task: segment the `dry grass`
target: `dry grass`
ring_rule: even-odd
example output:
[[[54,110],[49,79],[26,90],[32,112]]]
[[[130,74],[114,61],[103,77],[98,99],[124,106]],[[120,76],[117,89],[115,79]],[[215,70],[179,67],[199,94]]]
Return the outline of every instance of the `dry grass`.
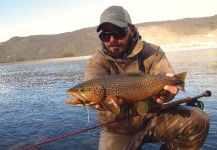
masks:
[[[100,44],[97,35],[96,31],[96,27],[92,27],[71,32],[53,35],[37,35],[25,37],[14,37],[4,43],[0,43],[0,62],[10,62],[24,60],[51,59],[52,58],[78,56],[83,56],[92,54],[94,51],[100,48]],[[217,47],[217,15],[211,17],[182,19],[173,21],[154,22],[137,24],[138,29],[144,40],[148,42],[154,43],[163,47],[167,51],[178,50],[182,49],[203,48],[208,48]]]

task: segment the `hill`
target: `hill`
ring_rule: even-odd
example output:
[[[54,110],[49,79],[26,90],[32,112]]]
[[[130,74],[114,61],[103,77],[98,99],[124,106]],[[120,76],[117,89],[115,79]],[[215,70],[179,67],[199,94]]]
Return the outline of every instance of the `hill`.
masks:
[[[5,42],[0,43],[0,62],[10,62],[28,60],[44,59],[55,58],[67,57],[80,56],[90,55],[96,50],[100,48],[100,42],[98,39],[96,31],[96,27],[90,27],[70,32],[52,35],[33,35],[25,37],[14,37],[9,40]],[[216,16],[197,18],[187,18],[183,19],[157,22],[151,22],[136,24],[137,27],[144,40],[160,45],[166,50],[170,50],[185,49],[191,47],[217,46],[217,14]]]
[[[148,23],[142,23],[137,25],[140,32],[144,39],[150,42],[153,42],[167,48],[168,49],[177,49],[189,47],[212,46],[216,46],[217,48],[217,15],[211,17],[195,18],[188,18],[171,21],[167,21]]]

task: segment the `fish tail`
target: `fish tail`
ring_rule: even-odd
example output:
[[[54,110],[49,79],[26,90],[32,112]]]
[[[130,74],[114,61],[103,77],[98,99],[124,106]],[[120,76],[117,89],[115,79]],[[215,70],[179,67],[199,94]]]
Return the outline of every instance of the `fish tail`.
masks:
[[[176,75],[176,76],[178,80],[178,89],[179,89],[185,92],[185,81],[187,74],[187,72],[183,72],[181,73]]]
[[[183,72],[181,73],[176,75],[176,76],[178,79],[179,80],[183,82],[185,81],[187,74],[187,72]]]
[[[184,93],[185,91],[185,83],[182,83],[177,86],[179,90],[183,91]]]

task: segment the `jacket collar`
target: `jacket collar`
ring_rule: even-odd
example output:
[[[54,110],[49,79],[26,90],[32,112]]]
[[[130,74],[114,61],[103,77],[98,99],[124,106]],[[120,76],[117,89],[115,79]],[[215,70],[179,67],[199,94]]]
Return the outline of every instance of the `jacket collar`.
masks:
[[[130,54],[125,58],[114,58],[110,56],[105,54],[102,50],[100,52],[105,56],[103,57],[107,57],[105,58],[109,60],[121,62],[130,61],[134,60],[140,51],[142,50],[144,43],[141,38],[139,38],[136,43]]]

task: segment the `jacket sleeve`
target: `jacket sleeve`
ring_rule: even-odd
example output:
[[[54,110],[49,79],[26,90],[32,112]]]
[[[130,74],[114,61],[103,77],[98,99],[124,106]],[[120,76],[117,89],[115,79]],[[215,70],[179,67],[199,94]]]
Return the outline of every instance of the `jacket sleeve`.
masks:
[[[165,54],[162,49],[159,46],[155,46],[154,51],[154,53],[150,56],[149,60],[150,64],[149,74],[161,74],[170,73],[174,73],[174,71],[169,62]],[[168,94],[167,98],[164,99],[164,103],[165,102],[171,101],[174,97],[176,95],[172,94]]]
[[[151,70],[150,70],[152,74],[167,73],[174,73],[174,71],[167,58],[166,55],[160,47],[158,47],[158,50],[155,56],[154,61],[152,65]]]
[[[85,70],[85,80],[89,80],[97,77],[105,75],[109,75],[109,66],[106,60],[102,54],[98,51],[97,51],[90,57],[92,58],[90,58]]]
[[[167,58],[166,55],[160,47],[152,44],[146,44],[146,53],[148,53],[146,57],[143,62],[145,67],[146,73],[151,74],[168,73],[174,73],[174,71]]]

